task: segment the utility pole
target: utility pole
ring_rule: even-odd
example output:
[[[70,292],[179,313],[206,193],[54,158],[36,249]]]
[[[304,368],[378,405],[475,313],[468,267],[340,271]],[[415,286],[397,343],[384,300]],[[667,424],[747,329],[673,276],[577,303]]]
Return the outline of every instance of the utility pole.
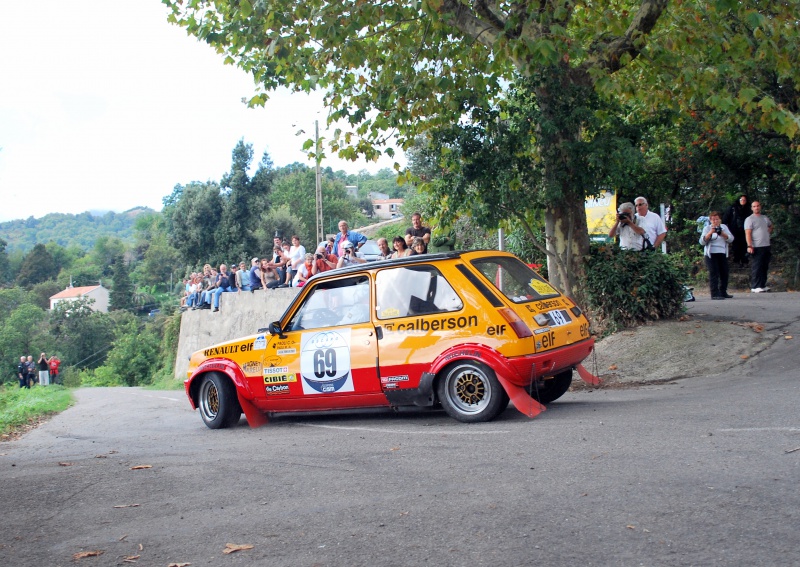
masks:
[[[322,197],[321,186],[320,163],[321,158],[320,153],[320,147],[318,131],[318,120],[315,120],[315,134],[316,178],[316,227],[317,239],[315,246],[320,242],[325,241],[325,236],[323,222]]]

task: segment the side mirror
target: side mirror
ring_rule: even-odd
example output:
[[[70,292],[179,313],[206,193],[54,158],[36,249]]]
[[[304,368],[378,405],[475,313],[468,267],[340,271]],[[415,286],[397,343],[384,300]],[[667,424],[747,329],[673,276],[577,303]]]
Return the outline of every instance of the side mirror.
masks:
[[[269,332],[272,336],[276,335],[280,338],[285,338],[280,325],[280,321],[273,321],[269,327]]]

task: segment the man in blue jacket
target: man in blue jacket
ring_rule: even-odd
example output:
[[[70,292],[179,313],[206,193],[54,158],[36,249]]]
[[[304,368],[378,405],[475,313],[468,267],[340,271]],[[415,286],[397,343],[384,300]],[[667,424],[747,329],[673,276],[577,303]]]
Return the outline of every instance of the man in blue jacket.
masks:
[[[335,237],[333,249],[333,254],[338,257],[342,257],[344,253],[344,246],[345,242],[350,242],[355,247],[356,251],[368,240],[366,236],[354,231],[349,231],[349,224],[343,220],[339,222],[338,227],[340,231]]]

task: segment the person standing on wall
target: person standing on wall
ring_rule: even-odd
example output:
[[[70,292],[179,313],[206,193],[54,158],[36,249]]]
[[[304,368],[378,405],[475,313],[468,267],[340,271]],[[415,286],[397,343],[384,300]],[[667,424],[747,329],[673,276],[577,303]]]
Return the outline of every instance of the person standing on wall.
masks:
[[[771,256],[770,239],[774,226],[769,218],[761,214],[761,206],[759,201],[753,201],[751,205],[752,213],[745,221],[744,226],[747,243],[747,252],[751,258],[751,275],[750,280],[752,293],[768,292],[770,288],[766,286],[769,266]]]

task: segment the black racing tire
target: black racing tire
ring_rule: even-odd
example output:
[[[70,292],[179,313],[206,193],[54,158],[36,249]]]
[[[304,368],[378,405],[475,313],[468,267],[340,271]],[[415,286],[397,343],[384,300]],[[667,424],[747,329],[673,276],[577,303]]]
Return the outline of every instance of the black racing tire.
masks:
[[[547,404],[556,400],[565,394],[568,390],[572,382],[573,374],[573,370],[569,369],[556,375],[551,378],[535,383],[532,387],[531,392],[531,397],[542,404]]]
[[[507,408],[509,401],[509,397],[498,381],[494,372],[488,367],[482,363],[469,360],[465,360],[454,363],[446,368],[437,382],[437,392],[438,400],[447,414],[459,421],[466,423],[489,422]]]
[[[202,379],[199,387],[197,405],[201,416],[206,426],[212,429],[220,429],[229,427],[237,423],[241,416],[241,410],[236,393],[235,387],[231,380],[221,374],[212,372],[205,375]]]

